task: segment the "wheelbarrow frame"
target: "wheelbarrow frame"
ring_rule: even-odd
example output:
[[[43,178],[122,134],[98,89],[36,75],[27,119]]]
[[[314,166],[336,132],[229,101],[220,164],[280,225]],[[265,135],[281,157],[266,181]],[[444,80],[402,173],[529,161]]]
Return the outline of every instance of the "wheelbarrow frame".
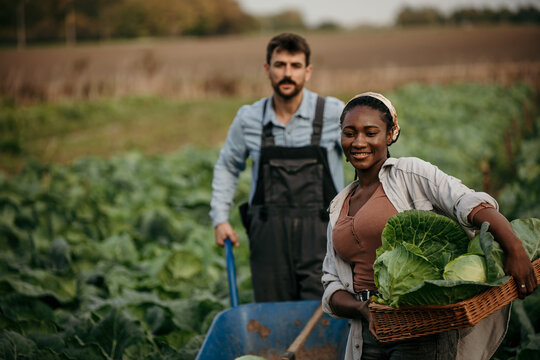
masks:
[[[239,305],[235,271],[234,256],[230,240],[226,239],[225,248],[231,308],[222,311],[215,317],[197,356],[197,360],[233,360],[238,357],[249,354],[267,356],[283,354],[301,331],[320,304],[320,300],[301,300],[297,301],[254,303]],[[304,350],[309,351],[323,350],[326,352],[331,349],[336,352],[336,359],[343,359],[349,329],[347,320],[332,318],[324,313],[317,323],[304,344]]]

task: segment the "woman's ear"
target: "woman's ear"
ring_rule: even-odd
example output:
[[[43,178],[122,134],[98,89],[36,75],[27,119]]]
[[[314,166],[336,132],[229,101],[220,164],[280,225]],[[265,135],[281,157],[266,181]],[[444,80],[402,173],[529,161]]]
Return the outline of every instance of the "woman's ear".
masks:
[[[389,129],[391,130],[387,132],[387,139],[386,143],[388,147],[389,146],[391,145],[393,141],[392,137],[393,131],[393,129]]]

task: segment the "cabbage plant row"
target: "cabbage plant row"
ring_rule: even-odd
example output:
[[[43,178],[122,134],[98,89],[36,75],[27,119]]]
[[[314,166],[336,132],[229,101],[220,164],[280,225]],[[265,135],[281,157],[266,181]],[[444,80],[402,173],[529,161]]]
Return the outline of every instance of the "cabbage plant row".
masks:
[[[195,356],[216,313],[229,306],[223,253],[214,246],[213,233],[208,217],[212,168],[217,156],[216,150],[187,149],[174,155],[146,157],[138,153],[125,154],[105,161],[94,158],[81,159],[69,167],[46,167],[30,163],[24,172],[15,178],[0,180],[0,259],[0,359],[189,359]],[[239,258],[239,272],[249,277]],[[241,183],[239,197],[247,191]]]
[[[216,314],[229,306],[223,249],[214,246],[213,231],[208,214],[211,191],[212,169],[218,155],[218,149],[186,148],[171,154],[148,156],[136,152],[117,155],[107,160],[89,157],[80,159],[69,166],[51,166],[29,162],[22,174],[10,177],[0,175],[0,359],[194,359]],[[470,186],[481,188],[486,180],[481,171],[482,163],[489,166],[488,180],[505,213],[514,218],[539,217],[540,152],[538,111],[534,108],[536,94],[527,86],[504,88],[476,85],[458,85],[447,87],[410,85],[388,94],[398,109],[402,134],[400,140],[390,149],[393,156],[419,156],[438,165],[444,170],[462,179]],[[525,340],[540,333],[539,299],[537,295],[515,303],[511,327],[499,356],[506,359],[524,352]],[[241,234],[241,246],[235,249],[241,303],[252,302],[247,241],[237,212],[233,211],[231,221]],[[241,178],[235,200],[236,205],[247,198],[249,183],[247,170]],[[352,170],[348,168],[347,176],[352,179]]]

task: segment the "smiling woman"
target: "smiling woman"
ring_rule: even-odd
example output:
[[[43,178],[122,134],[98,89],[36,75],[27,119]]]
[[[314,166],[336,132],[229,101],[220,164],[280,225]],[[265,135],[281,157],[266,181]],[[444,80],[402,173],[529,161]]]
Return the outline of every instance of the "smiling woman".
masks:
[[[328,238],[327,253],[323,265],[322,281],[325,289],[322,302],[324,311],[334,316],[352,318],[346,359],[369,358],[387,358],[391,352],[407,359],[419,358],[462,359],[464,353],[470,358],[489,358],[496,350],[505,333],[509,314],[508,305],[465,332],[453,330],[398,342],[380,343],[374,335],[373,323],[368,308],[371,296],[384,293],[383,287],[377,288],[374,278],[374,265],[377,250],[382,244],[381,238],[384,227],[394,215],[413,209],[437,212],[457,222],[470,235],[484,223],[489,223],[489,232],[506,253],[505,269],[522,285],[519,289],[519,297],[524,298],[537,288],[536,278],[529,258],[520,240],[516,235],[507,219],[499,213],[497,201],[486,193],[474,191],[468,188],[458,179],[444,173],[433,165],[414,157],[390,158],[387,148],[398,139],[400,128],[397,122],[397,114],[391,102],[381,94],[368,92],[358,95],[346,104],[341,117],[341,141],[345,156],[355,169],[357,179],[338,194],[330,205],[330,220],[327,234]],[[474,348],[468,348],[467,343],[474,343]]]

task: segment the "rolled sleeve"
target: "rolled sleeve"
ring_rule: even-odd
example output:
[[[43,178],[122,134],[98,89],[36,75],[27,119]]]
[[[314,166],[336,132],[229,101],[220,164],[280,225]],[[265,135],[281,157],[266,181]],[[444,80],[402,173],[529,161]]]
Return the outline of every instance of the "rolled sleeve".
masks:
[[[499,206],[496,200],[485,192],[472,192],[464,195],[460,200],[456,206],[456,215],[460,224],[465,227],[470,229],[475,228],[473,224],[469,222],[469,214],[479,205],[483,203],[487,203],[497,210],[499,210]]]

